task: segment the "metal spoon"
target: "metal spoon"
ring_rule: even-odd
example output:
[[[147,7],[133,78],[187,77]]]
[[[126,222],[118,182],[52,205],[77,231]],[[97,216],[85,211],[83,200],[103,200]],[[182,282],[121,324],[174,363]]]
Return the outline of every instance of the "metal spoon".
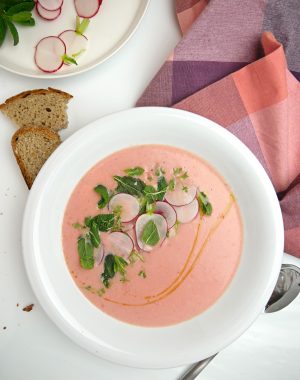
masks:
[[[274,290],[265,308],[265,312],[270,313],[278,311],[284,308],[292,302],[298,295],[300,291],[300,268],[294,265],[288,264],[282,264],[279,276]],[[210,362],[217,354],[216,354],[208,358],[200,361],[192,365],[178,380],[194,380]]]

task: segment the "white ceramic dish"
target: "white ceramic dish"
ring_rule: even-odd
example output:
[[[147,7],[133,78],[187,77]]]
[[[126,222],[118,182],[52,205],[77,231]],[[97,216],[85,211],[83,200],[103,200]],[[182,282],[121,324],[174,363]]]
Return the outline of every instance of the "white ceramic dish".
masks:
[[[267,175],[252,153],[236,138],[223,128],[202,117],[180,110],[160,108],[138,108],[111,115],[96,121],[76,133],[58,148],[44,166],[30,191],[23,222],[23,250],[26,269],[32,286],[41,305],[61,330],[77,343],[91,352],[104,358],[122,364],[139,367],[158,368],[178,366],[205,358],[224,348],[245,331],[262,311],[275,285],[280,267],[283,249],[283,227],[281,213],[275,192]],[[234,279],[221,298],[209,309],[197,317],[180,324],[164,328],[144,328],[126,324],[110,317],[99,310],[85,298],[74,283],[65,264],[61,240],[61,226],[65,207],[70,195],[80,178],[97,162],[112,152],[133,145],[147,143],[173,145],[196,153],[211,163],[227,180],[235,193],[241,210],[244,226],[244,248],[240,264]]]
[[[11,36],[7,37],[3,45],[0,50],[0,67],[17,74],[29,77],[40,78],[57,78],[75,75],[89,70],[103,62],[114,54],[128,41],[135,31],[143,17],[149,4],[150,0],[128,0],[124,1],[116,0],[104,0],[98,14],[93,18],[85,34],[88,38],[89,42],[87,51],[78,59],[78,66],[65,66],[55,73],[51,74],[44,73],[37,68],[34,62],[34,48],[41,38],[52,35],[57,35],[67,29],[74,29],[76,13],[73,0],[64,0],[62,12],[58,19],[51,21],[47,21],[38,16],[35,9],[33,12],[36,23],[35,27],[31,27],[17,26],[20,37],[20,41],[18,45],[13,47]]]

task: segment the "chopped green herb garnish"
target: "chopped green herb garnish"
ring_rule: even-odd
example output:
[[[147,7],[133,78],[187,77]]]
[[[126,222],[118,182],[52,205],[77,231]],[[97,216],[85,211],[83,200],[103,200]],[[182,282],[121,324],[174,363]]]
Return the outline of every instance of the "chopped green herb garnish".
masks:
[[[78,229],[82,229],[87,228],[85,226],[80,224],[81,223],[76,222],[78,223],[73,223],[72,226],[73,228]]]
[[[102,297],[105,293],[106,292],[105,288],[101,288],[96,291],[96,292],[99,297]]]
[[[142,270],[138,273],[138,277],[139,276],[145,279],[147,277],[145,272],[146,271]]]
[[[106,289],[110,286],[110,280],[114,277],[116,273],[119,273],[122,281],[126,281],[126,272],[125,267],[129,264],[121,257],[116,255],[110,254],[105,257],[104,266],[104,271],[101,275],[101,279]]]
[[[173,174],[174,176],[184,180],[185,178],[186,180],[189,176],[187,171],[183,171],[183,168],[179,167],[178,168],[174,168],[173,170]]]
[[[147,202],[146,205],[146,213],[151,215],[152,214],[154,213],[155,209],[155,203],[151,203]]]
[[[174,168],[173,171],[173,175],[176,176],[180,175],[183,171],[184,170],[180,167],[176,168]]]
[[[144,172],[145,171],[142,167],[138,167],[137,165],[137,167],[125,169],[124,171],[128,176],[132,177],[137,176],[141,176]]]
[[[161,167],[156,167],[154,173],[157,177],[162,176],[166,174],[166,171]]]
[[[106,187],[102,185],[97,185],[94,189],[95,192],[100,195],[100,199],[98,203],[98,208],[100,209],[104,208],[107,204],[109,200],[109,195],[108,191]]]
[[[187,193],[188,191],[188,187],[187,186],[183,186],[182,189],[183,191]]]
[[[132,251],[128,258],[131,265],[132,264],[133,264],[139,260],[143,262],[144,262],[144,258],[140,253],[136,251]]]
[[[141,180],[137,178],[128,176],[122,176],[124,177],[118,176],[114,176],[113,178],[117,183],[118,184],[116,190],[119,193],[125,193],[136,196],[141,197],[143,193],[143,191],[146,186],[146,184]]]
[[[77,242],[77,247],[80,260],[80,264],[82,268],[87,269],[92,269],[94,266],[94,262],[93,247],[92,245],[87,238],[81,237],[80,237]]]
[[[169,182],[168,188],[170,191],[174,191],[175,189],[175,180],[173,179],[172,178]]]
[[[143,242],[147,245],[154,246],[159,242],[160,238],[157,227],[153,221],[154,220],[150,220],[145,226],[141,238]]]
[[[198,200],[200,207],[201,211],[206,215],[211,215],[212,213],[212,206],[207,196],[204,192],[199,192],[198,196]]]
[[[98,227],[99,231],[103,232],[107,232],[108,231],[114,226],[115,218],[114,214],[100,214],[90,219],[92,220],[88,222],[90,225],[91,221],[95,221]]]
[[[157,199],[157,195],[158,191],[152,186],[151,185],[147,185],[144,189],[143,191],[145,195],[148,202],[153,202]]]
[[[162,201],[164,198],[166,192],[168,188],[168,184],[164,176],[160,176],[158,179],[157,186],[158,193],[157,196],[157,200]]]

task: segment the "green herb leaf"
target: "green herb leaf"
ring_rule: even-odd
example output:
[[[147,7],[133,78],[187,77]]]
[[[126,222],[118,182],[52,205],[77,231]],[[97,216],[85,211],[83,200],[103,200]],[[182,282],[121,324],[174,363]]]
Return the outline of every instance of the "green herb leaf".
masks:
[[[18,44],[19,40],[19,37],[18,32],[16,28],[12,22],[10,20],[6,19],[6,22],[9,30],[13,38],[14,46]]]
[[[22,21],[18,21],[17,23],[21,25],[28,26],[34,26],[35,24],[35,20],[32,18],[28,19],[30,20]]]
[[[138,167],[137,165],[137,167],[125,169],[124,172],[129,176],[140,176],[144,173],[144,169],[142,167]]]
[[[132,251],[128,258],[131,265],[132,264],[133,264],[139,260],[143,262],[144,262],[144,257],[137,251]]]
[[[84,226],[77,222],[78,223],[73,223],[72,226],[73,228],[78,229],[83,229],[86,227]]]
[[[113,178],[117,183],[118,184],[116,190],[119,194],[123,192],[132,195],[138,196],[138,197],[142,196],[142,193],[146,185],[143,181],[137,178],[126,176],[120,177],[122,176],[114,176]]]
[[[162,176],[166,174],[166,172],[162,167],[158,167],[158,165],[155,169],[154,174],[158,177]]]
[[[114,225],[115,218],[113,214],[100,214],[92,218],[93,221],[95,221],[98,227],[99,231],[104,232],[106,232],[110,230]],[[91,223],[92,222],[87,220],[87,221],[90,225]]]
[[[91,223],[93,218],[91,217],[86,217],[84,221],[84,223],[86,227],[90,227],[91,225]]]
[[[161,201],[163,200],[168,187],[168,184],[164,176],[160,176],[158,179],[157,188],[158,192],[157,196],[157,200]]]
[[[174,191],[175,189],[175,180],[173,179],[172,178],[169,182],[168,188],[170,191]]]
[[[100,199],[98,203],[98,208],[100,209],[104,208],[107,204],[109,200],[109,195],[108,191],[106,187],[102,185],[97,185],[94,189],[95,192],[100,195]]]
[[[4,41],[6,35],[7,29],[7,25],[5,19],[3,19],[0,15],[0,47],[1,47]]]
[[[200,192],[198,195],[198,201],[202,212],[206,215],[211,215],[212,213],[212,206],[207,196],[204,192]]]
[[[150,220],[145,226],[142,235],[142,241],[146,244],[151,246],[155,246],[159,241],[160,239],[159,235],[158,230],[153,220]]]
[[[33,1],[23,1],[11,6],[7,9],[6,14],[6,15],[11,16],[15,15],[21,12],[27,12],[30,14],[30,18],[32,16],[31,12],[33,9],[35,5],[35,2]]]
[[[157,198],[158,192],[153,186],[149,185],[147,185],[144,189],[143,191],[147,199],[147,201],[154,202]]]
[[[90,226],[89,236],[92,244],[95,248],[98,248],[100,244],[101,241],[99,233],[98,224],[94,221],[96,220],[92,220]]]
[[[101,279],[105,287],[108,288],[110,285],[110,280],[114,277],[116,273],[120,273],[121,279],[121,281],[125,281],[126,272],[125,268],[128,264],[122,257],[115,255],[110,254],[105,257],[104,266],[104,271],[101,275]]]
[[[32,16],[31,12],[25,11],[24,12],[20,12],[11,16],[11,20],[14,22],[25,22],[29,21],[32,17]]]
[[[81,22],[79,16],[76,16],[76,30],[75,28],[76,33],[77,33],[82,35],[86,30],[89,25],[90,21],[88,18],[84,18]]]
[[[104,266],[104,271],[101,275],[101,279],[103,283],[103,284],[107,289],[110,285],[110,279],[111,279],[115,276],[114,265],[115,261],[114,259],[114,255],[110,254],[105,257]]]
[[[90,242],[85,239],[84,237],[80,237],[77,242],[77,246],[78,252],[80,259],[80,264],[82,268],[87,269],[92,269],[94,266],[94,262],[93,247]]]
[[[139,276],[145,279],[147,277],[145,272],[146,271],[142,270],[138,273],[138,277]]]

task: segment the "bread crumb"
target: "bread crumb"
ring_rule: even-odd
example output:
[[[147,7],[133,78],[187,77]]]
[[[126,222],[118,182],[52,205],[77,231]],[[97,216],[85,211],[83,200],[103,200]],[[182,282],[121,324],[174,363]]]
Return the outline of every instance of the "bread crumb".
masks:
[[[34,304],[29,304],[31,305],[28,305],[22,309],[22,310],[26,312],[30,312],[33,308]]]

